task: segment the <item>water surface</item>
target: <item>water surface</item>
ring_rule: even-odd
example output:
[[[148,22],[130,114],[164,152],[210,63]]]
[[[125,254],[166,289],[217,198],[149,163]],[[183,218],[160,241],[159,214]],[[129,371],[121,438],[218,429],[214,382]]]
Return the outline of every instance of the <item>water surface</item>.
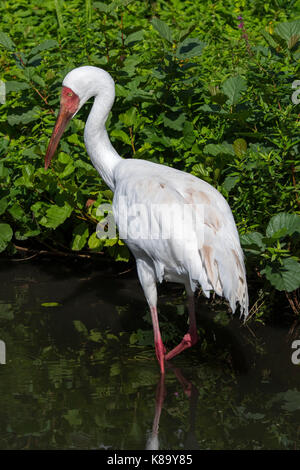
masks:
[[[292,363],[292,349],[287,327],[277,326],[242,325],[238,318],[226,314],[221,303],[219,309],[200,298],[197,305],[197,315],[201,340],[197,346],[170,362],[164,381],[160,376],[154,353],[151,323],[146,304],[134,270],[120,275],[122,268],[105,266],[101,263],[50,259],[0,263],[0,339],[6,347],[5,364],[0,364],[0,449],[7,449],[241,449],[300,449],[300,403],[299,366]],[[170,283],[161,287],[159,301],[162,336],[168,348],[179,342],[187,329],[187,314],[181,288]]]

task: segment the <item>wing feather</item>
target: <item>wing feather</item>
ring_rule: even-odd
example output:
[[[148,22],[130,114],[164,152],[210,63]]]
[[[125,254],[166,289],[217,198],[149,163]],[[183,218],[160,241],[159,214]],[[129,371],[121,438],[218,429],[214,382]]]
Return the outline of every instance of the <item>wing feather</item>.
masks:
[[[187,278],[193,292],[199,284],[207,298],[212,290],[229,301],[232,311],[236,310],[236,302],[240,304],[241,314],[248,316],[248,296],[245,267],[237,229],[228,203],[218,191],[207,183],[189,174],[167,167],[140,160],[132,160],[129,166],[126,159],[126,166],[120,164],[116,173],[118,183],[114,198],[114,216],[119,227],[128,229],[126,241],[136,258],[145,256],[152,260],[158,281],[177,279],[184,283]]]

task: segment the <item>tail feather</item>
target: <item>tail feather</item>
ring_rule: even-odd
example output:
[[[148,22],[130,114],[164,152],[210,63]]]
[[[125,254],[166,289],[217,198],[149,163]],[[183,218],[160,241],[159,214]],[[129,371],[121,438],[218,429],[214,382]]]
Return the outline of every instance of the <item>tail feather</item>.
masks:
[[[231,308],[234,314],[236,308],[236,304],[239,303],[240,307],[240,315],[246,318],[248,314],[248,293],[245,268],[244,264],[243,255],[241,248],[235,244],[234,248],[228,248],[226,245],[221,248],[213,248],[214,245],[204,245],[200,251],[202,262],[206,272],[207,278],[212,287],[217,294],[226,298],[229,302]]]

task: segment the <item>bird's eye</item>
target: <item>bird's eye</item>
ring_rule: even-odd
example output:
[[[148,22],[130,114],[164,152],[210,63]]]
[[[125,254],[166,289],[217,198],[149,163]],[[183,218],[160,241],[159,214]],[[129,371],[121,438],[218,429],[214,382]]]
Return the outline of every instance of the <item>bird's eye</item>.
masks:
[[[73,95],[72,92],[68,92],[67,95],[71,97]]]

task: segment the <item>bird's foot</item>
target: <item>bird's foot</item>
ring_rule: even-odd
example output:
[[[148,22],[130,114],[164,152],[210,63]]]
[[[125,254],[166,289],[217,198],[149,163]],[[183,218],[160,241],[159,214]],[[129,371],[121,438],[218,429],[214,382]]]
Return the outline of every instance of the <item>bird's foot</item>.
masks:
[[[197,332],[193,330],[194,331],[189,331],[183,338],[183,339],[179,345],[178,345],[165,355],[165,360],[168,360],[167,361],[171,359],[186,349],[190,348],[192,346],[197,343],[198,339],[198,337]]]
[[[164,374],[165,372],[164,364],[166,349],[162,342],[163,341],[156,341],[155,343],[155,347],[156,355],[158,362],[160,366],[161,374]]]

